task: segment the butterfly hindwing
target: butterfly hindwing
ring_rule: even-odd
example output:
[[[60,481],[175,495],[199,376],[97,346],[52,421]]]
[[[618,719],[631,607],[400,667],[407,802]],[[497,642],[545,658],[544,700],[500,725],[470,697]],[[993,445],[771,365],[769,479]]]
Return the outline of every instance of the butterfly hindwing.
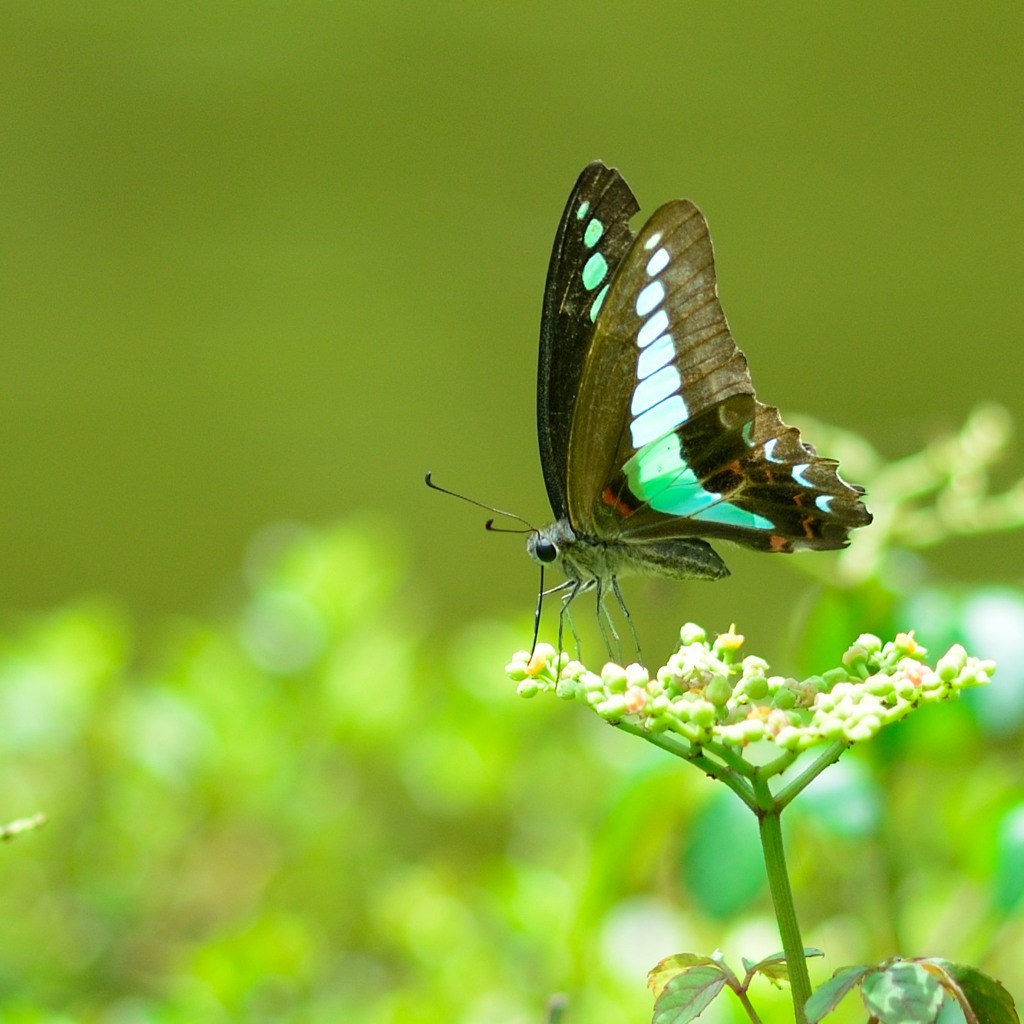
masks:
[[[567,484],[568,514],[573,527],[587,535],[640,545],[658,540],[691,537],[730,539],[766,551],[788,551],[801,547],[825,549],[845,546],[849,529],[871,522],[857,490],[839,479],[834,461],[820,458],[801,441],[797,430],[784,424],[776,409],[756,401],[745,357],[733,341],[717,295],[712,244],[704,217],[691,202],[680,200],[663,205],[643,227],[620,262],[598,316],[582,368],[569,439]]]
[[[570,428],[584,361],[592,341],[595,322],[612,277],[634,238],[628,222],[640,207],[621,174],[597,161],[583,169],[570,195],[557,232],[548,270],[542,315],[538,378],[538,428],[542,467],[549,498],[557,519],[567,515],[567,469]]]

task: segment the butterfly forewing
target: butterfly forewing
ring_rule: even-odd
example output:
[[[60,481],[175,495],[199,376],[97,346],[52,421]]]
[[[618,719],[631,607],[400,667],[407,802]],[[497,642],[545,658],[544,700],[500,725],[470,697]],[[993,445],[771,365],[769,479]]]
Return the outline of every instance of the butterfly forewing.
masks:
[[[677,200],[660,208],[642,229],[620,263],[599,314],[583,366],[569,444],[567,485],[569,521],[587,535],[635,542],[676,537],[728,538],[767,551],[844,547],[848,529],[871,522],[857,491],[838,478],[834,461],[818,458],[780,418],[777,410],[755,400],[746,359],[733,341],[717,296],[712,245],[704,217],[691,202]]]
[[[593,338],[595,322],[615,272],[634,239],[628,221],[640,209],[634,195],[619,173],[597,161],[585,167],[570,195],[557,232],[549,266],[542,313],[538,381],[538,431],[543,472],[550,502],[557,518],[565,517],[568,507],[566,474],[570,429],[584,361]]]

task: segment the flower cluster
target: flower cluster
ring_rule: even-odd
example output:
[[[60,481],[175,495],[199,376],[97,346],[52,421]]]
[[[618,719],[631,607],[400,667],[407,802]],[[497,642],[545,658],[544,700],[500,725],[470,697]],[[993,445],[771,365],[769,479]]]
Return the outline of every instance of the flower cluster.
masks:
[[[563,698],[584,701],[609,722],[631,721],[651,732],[673,731],[695,745],[717,742],[740,748],[756,740],[768,740],[787,750],[797,751],[832,741],[852,743],[871,738],[883,726],[902,719],[918,705],[954,698],[963,688],[988,683],[995,664],[968,656],[962,645],[955,645],[931,668],[925,662],[926,652],[908,632],[884,643],[876,636],[864,633],[844,654],[841,666],[801,680],[768,674],[769,665],[757,656],[738,657],[744,638],[732,629],[709,643],[703,628],[688,623],[680,630],[680,647],[653,677],[640,665],[606,664],[598,675],[547,644],[538,644],[534,652],[518,652],[505,670],[524,698],[551,691]]]

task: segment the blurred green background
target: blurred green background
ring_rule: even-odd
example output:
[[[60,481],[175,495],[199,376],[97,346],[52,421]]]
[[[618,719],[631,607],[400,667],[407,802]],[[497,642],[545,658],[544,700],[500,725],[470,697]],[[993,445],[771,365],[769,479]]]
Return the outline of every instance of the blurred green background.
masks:
[[[480,512],[425,490],[422,474],[543,523],[548,516],[535,445],[536,332],[547,257],[562,205],[581,166],[597,156],[622,169],[646,212],[681,194],[701,205],[716,241],[722,301],[763,400],[859,431],[889,457],[913,451],[989,399],[1018,408],[1024,295],[1020,287],[1024,7],[1019,4],[532,4],[309,3],[228,5],[7,3],[0,40],[0,349],[2,701],[6,716],[4,820],[44,809],[52,824],[0,851],[7,911],[0,929],[0,1001],[5,1019],[196,1020],[536,1021],[551,989],[573,986],[591,1023],[644,1012],[643,972],[662,954],[723,944],[719,917],[681,917],[664,902],[663,800],[679,807],[678,824],[708,810],[676,771],[568,709],[520,705],[499,674],[505,657],[527,641],[537,577],[518,539],[485,534]],[[985,926],[983,885],[1008,808],[1022,795],[1017,731],[1000,738],[996,767],[977,764],[985,730],[957,709],[967,746],[948,752],[954,730],[873,755],[905,779],[950,763],[948,804],[912,806],[913,827],[986,843],[950,853],[939,838],[901,852],[929,870],[885,891],[912,904],[916,930],[951,955],[961,949],[933,901],[954,892]],[[720,630],[736,620],[756,650],[794,670],[793,640],[823,605],[788,561],[728,550],[733,576],[724,583],[627,587],[646,648],[665,654],[683,618]],[[1009,533],[944,545],[915,577],[947,588],[826,604],[852,630],[889,626],[893,608],[918,608],[938,643],[961,636],[969,587],[1021,584],[1022,538]],[[849,955],[888,955],[869,923],[821,910]],[[862,835],[843,857],[805,845],[796,856],[812,880],[815,855],[848,866],[856,908]],[[628,962],[599,950],[636,927],[653,941]],[[731,907],[730,935],[765,935],[763,917]],[[1000,589],[997,603],[1017,629],[1018,592]],[[733,950],[753,956],[776,948],[770,934]],[[975,837],[971,808],[992,824]]]

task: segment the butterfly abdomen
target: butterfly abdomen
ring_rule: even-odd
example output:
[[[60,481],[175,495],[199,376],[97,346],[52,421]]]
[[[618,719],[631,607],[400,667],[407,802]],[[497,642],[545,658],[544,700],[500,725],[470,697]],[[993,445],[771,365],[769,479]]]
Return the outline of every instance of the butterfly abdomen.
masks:
[[[577,535],[567,520],[562,519],[530,535],[527,542],[528,553],[538,563],[547,563],[557,559],[566,576],[577,583],[606,582],[628,575],[662,576],[681,580],[694,579],[714,580],[730,575],[726,565],[708,543],[698,538],[675,538],[646,542],[641,545],[627,540],[605,539]]]

